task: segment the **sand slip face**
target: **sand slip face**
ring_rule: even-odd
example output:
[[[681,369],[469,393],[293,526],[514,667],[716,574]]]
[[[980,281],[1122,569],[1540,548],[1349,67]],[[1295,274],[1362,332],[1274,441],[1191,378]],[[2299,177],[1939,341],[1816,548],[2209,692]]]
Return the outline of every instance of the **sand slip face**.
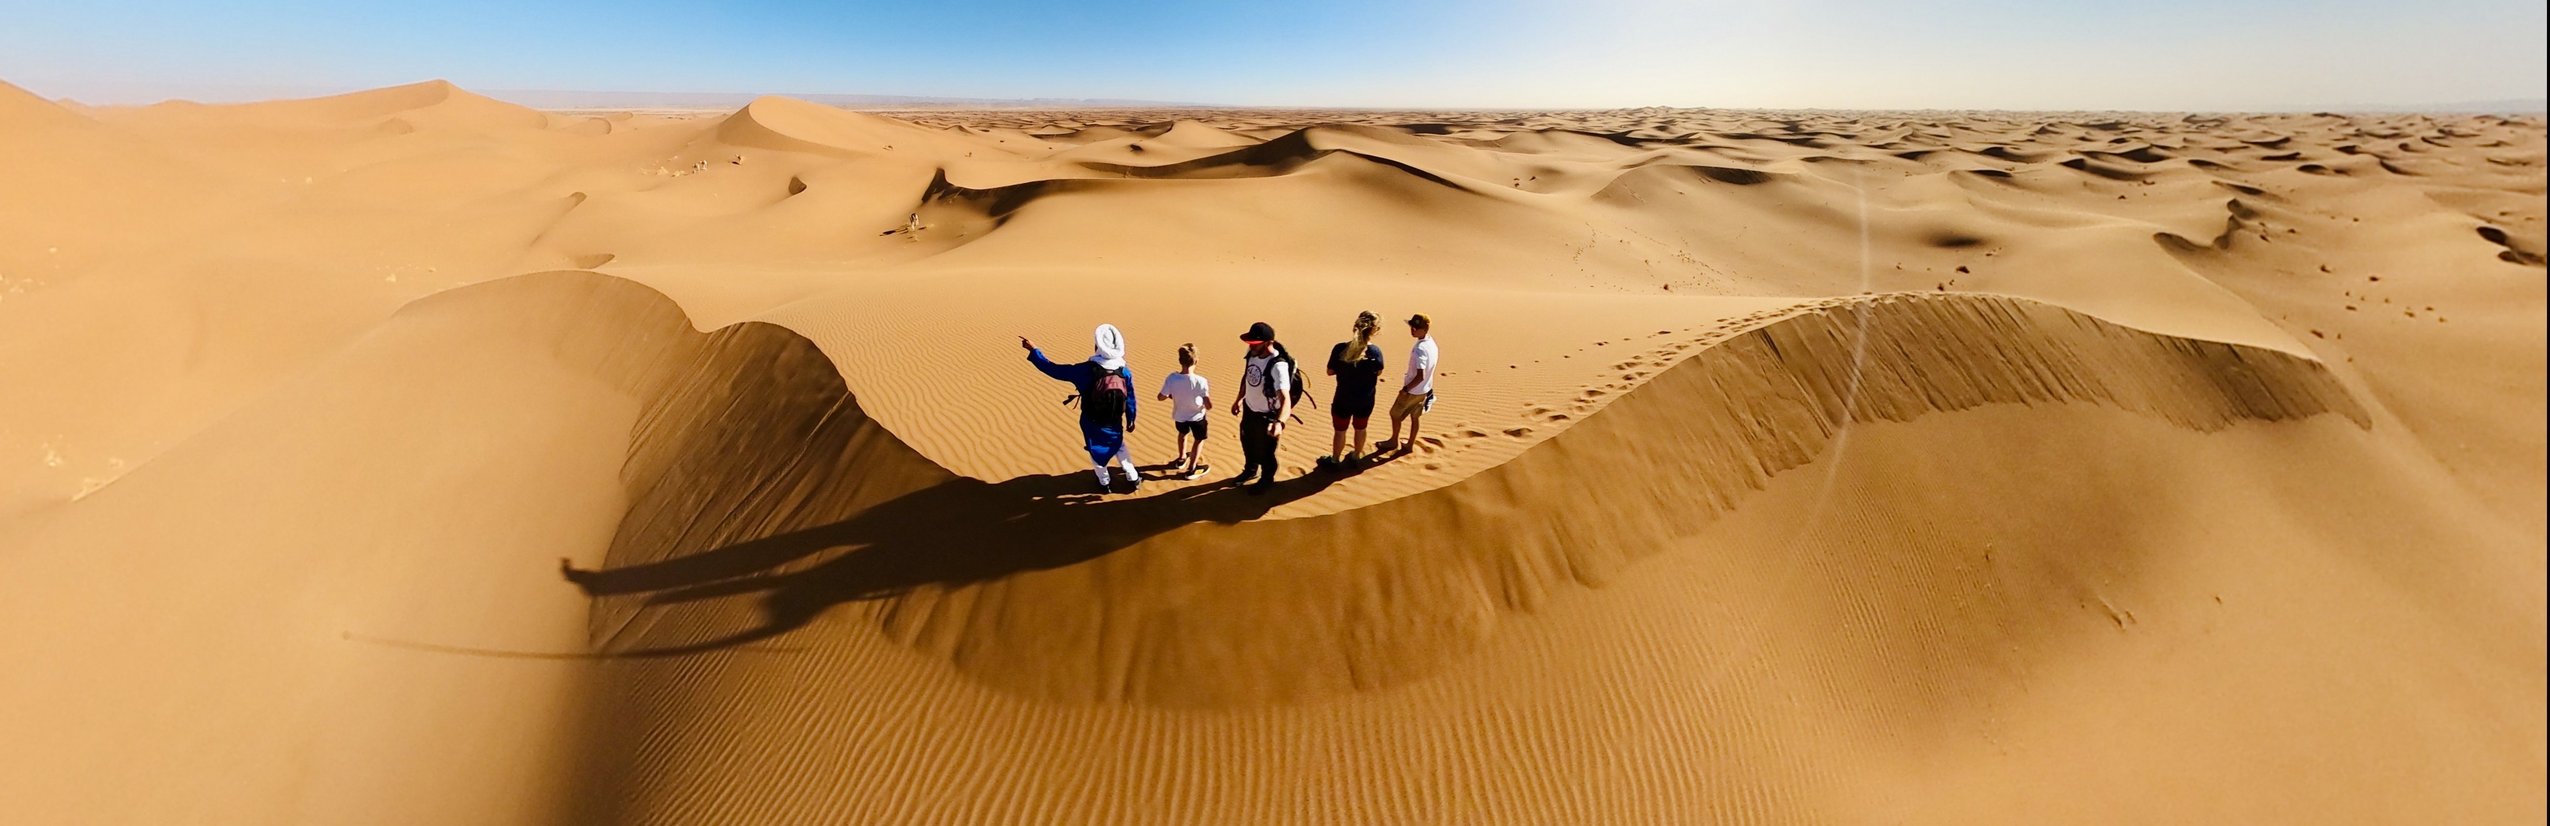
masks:
[[[853,113],[781,98],[699,116],[539,113],[435,82],[302,102],[74,109],[0,86],[0,457],[0,614],[12,636],[0,721],[0,800],[30,822],[1342,822],[2538,820],[2543,796],[2543,129],[2538,119],[2050,114],[1151,112]],[[1395,378],[1411,311],[1435,317],[1446,366],[1420,451],[1355,475],[1299,477],[1329,435],[1316,409],[1285,440],[1286,481],[1267,497],[1164,480],[1131,497],[1091,497],[1064,387],[1027,368],[1015,335],[1076,360],[1099,321],[1124,329],[1143,402],[1189,341],[1225,404],[1238,385],[1239,330],[1266,320],[1313,365],[1369,309]],[[1161,402],[1131,439],[1145,465],[1171,451]],[[1233,420],[1221,416],[1207,460],[1237,470]]]

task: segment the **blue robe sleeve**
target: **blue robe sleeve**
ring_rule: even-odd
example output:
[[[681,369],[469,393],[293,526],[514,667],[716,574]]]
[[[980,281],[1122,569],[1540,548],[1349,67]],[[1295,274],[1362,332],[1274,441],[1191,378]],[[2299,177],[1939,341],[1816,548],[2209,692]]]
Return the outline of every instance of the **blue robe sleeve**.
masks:
[[[1085,375],[1077,369],[1078,365],[1060,365],[1049,360],[1039,348],[1029,351],[1028,360],[1039,370],[1050,378],[1074,383],[1077,389]]]

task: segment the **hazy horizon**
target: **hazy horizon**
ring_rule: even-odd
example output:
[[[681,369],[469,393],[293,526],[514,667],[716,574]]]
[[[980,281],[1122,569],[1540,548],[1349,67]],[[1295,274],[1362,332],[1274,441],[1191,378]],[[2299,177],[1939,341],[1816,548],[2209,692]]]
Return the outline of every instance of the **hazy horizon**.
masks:
[[[1075,10],[1002,1],[958,8],[772,2],[713,9],[647,0],[622,6],[577,2],[530,9],[477,0],[440,4],[259,0],[223,9],[108,0],[83,4],[15,4],[0,39],[0,78],[43,95],[106,104],[308,96],[443,78],[475,91],[659,95],[834,95],[994,101],[1091,100],[1244,107],[1584,109],[1648,106],[1748,108],[2226,111],[2444,107],[2550,98],[2545,7],[2501,0],[2452,0],[2410,8],[2346,0],[2292,6],[2249,1],[2058,7],[1988,0],[1913,5],[1862,0],[1808,0],[1768,8],[1739,3],[1605,0],[1559,8],[1524,2],[1301,3],[1277,13],[1182,3],[1130,2]]]
[[[2311,112],[2475,114],[2550,114],[2550,98],[2405,102],[2363,101],[2308,103],[2240,109],[2068,108],[1948,107],[1849,107],[1632,104],[1612,106],[1416,106],[1292,104],[1237,104],[1220,102],[1078,97],[1005,98],[960,96],[927,96],[849,91],[760,90],[756,91],[689,91],[479,88],[455,83],[468,92],[538,109],[568,111],[583,110],[644,109],[675,111],[725,111],[762,96],[781,96],[846,108],[879,110],[980,108],[1266,110],[1425,111],[1588,111],[1649,108],[1785,111],[1941,111],[2221,113],[2300,113]],[[324,97],[449,79],[431,78],[376,86],[183,87],[177,93],[130,100],[104,99],[51,93],[43,88],[23,87],[44,97],[97,106],[131,106],[178,100],[205,103],[235,103]]]

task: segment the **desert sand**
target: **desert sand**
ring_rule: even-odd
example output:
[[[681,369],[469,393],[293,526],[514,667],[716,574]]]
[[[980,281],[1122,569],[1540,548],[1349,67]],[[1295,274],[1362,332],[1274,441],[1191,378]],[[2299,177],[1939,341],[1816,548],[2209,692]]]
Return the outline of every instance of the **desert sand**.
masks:
[[[730,113],[537,112],[434,81],[318,100],[93,108],[0,84],[0,680],[0,820],[19,823],[1764,823],[2539,822],[2545,816],[2545,129],[2539,117],[2045,113],[1080,111],[867,113],[767,97]],[[1284,439],[1285,479],[1267,496],[1172,479],[1105,499],[1091,493],[1064,388],[1025,365],[1015,335],[1079,359],[1095,323],[1122,327],[1143,401],[1191,341],[1223,400],[1237,388],[1241,329],[1266,320],[1314,366],[1360,310],[1378,313],[1394,378],[1410,343],[1395,319],[1428,313],[1445,357],[1420,450],[1351,475],[1308,473],[1329,435],[1318,410]],[[1170,458],[1166,403],[1149,406],[1131,445],[1146,466]],[[1226,415],[1205,455],[1227,473],[1240,459]]]

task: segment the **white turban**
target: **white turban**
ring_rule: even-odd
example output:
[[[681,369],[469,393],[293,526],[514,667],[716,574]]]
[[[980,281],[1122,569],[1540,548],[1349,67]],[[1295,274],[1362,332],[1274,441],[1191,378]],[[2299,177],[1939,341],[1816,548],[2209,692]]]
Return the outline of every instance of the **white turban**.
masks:
[[[1126,362],[1124,358],[1125,346],[1123,337],[1119,330],[1111,324],[1101,324],[1094,330],[1094,353],[1090,360],[1107,370],[1116,370],[1125,367]]]

